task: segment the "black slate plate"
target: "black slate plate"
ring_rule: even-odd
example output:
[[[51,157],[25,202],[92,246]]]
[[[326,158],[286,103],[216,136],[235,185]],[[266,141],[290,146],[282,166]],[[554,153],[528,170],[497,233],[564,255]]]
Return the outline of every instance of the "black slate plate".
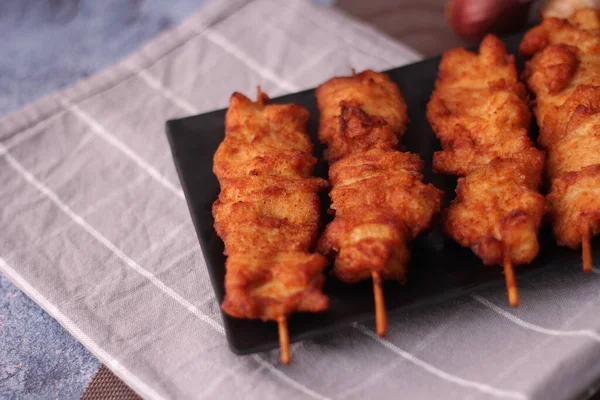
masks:
[[[206,262],[217,299],[221,302],[224,295],[224,267],[223,244],[214,231],[211,208],[219,193],[218,181],[212,172],[212,158],[224,135],[224,123],[225,109],[204,114],[167,122],[167,131],[173,156]],[[386,282],[384,286],[386,305],[390,314],[395,310],[438,302],[476,290],[481,290],[485,285],[503,283],[504,279],[500,267],[484,267],[478,258],[468,249],[463,248],[443,236],[436,223],[431,231],[414,240],[407,284],[402,286],[394,282]],[[407,102],[410,121],[403,143],[406,150],[420,154],[426,163],[425,180],[445,191],[445,205],[454,197],[456,178],[436,175],[431,172],[432,153],[439,149],[439,144],[425,118],[425,110],[437,75],[438,57],[386,72],[399,86]],[[319,314],[296,314],[289,319],[289,328],[292,342],[310,338],[356,321],[373,319],[373,295],[370,281],[355,285],[347,285],[329,278],[324,289],[331,301],[330,310]],[[225,328],[231,349],[234,353],[245,354],[263,351],[278,347],[277,327],[275,323],[236,319],[224,315]],[[541,248],[540,255],[531,265],[518,267],[517,278],[549,264],[564,264],[570,268],[577,264],[579,253],[556,246],[548,226],[540,234]],[[275,103],[297,103],[307,108],[311,114],[308,131],[315,145],[315,156],[320,157],[323,150],[316,138],[318,114],[313,89],[273,99]],[[515,54],[521,35],[506,40],[509,51]],[[327,166],[320,162],[315,173],[322,177],[327,177]],[[322,203],[324,211],[329,206],[326,194]],[[537,127],[532,127],[532,136],[537,136]],[[600,251],[593,255],[598,259]],[[597,243],[592,247],[600,250]],[[522,303],[528,299],[522,296]]]

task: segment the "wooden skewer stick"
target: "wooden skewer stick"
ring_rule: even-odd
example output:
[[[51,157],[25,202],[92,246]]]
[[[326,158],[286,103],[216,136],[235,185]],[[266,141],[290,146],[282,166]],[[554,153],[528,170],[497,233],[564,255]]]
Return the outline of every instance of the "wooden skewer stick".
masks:
[[[260,85],[257,85],[257,93],[256,98],[257,96],[257,101],[260,105],[264,105],[265,103],[265,101],[262,90]]]
[[[503,256],[503,262],[505,277],[506,284],[508,295],[509,304],[513,307],[518,307],[519,303],[518,287],[517,286],[513,266],[511,262],[509,252],[505,250]]]
[[[376,323],[376,329],[378,336],[383,337],[386,335],[387,327],[387,317],[382,286],[382,279],[379,272],[373,271],[372,274],[375,307]]]
[[[287,321],[285,316],[278,317],[279,344],[280,342],[280,356],[281,362],[285,365],[290,365],[290,351],[289,334],[287,325]]]
[[[582,236],[582,250],[583,268],[583,272],[588,273],[592,272],[592,259],[591,250],[590,235],[590,231],[588,227],[585,232]]]

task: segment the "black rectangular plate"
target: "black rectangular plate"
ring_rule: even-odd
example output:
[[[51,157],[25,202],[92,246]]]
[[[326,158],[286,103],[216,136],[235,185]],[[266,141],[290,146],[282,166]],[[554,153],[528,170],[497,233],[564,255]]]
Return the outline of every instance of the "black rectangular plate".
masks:
[[[167,122],[167,131],[173,156],[206,262],[217,299],[222,302],[224,294],[224,267],[223,244],[214,229],[211,208],[219,193],[218,182],[212,171],[213,156],[224,135],[225,109],[204,114]],[[471,251],[444,237],[437,222],[430,231],[412,242],[412,258],[409,265],[408,282],[404,287],[394,282],[386,282],[384,286],[386,305],[389,312],[443,301],[456,296],[483,289],[485,285],[501,283],[504,279],[500,267],[484,267],[481,262]],[[456,178],[432,174],[431,167],[433,152],[439,150],[439,144],[425,117],[426,106],[437,76],[439,57],[387,71],[392,80],[398,84],[408,105],[410,121],[403,143],[406,150],[419,154],[425,160],[424,181],[430,182],[445,192],[445,205],[453,198],[456,182]],[[317,336],[353,322],[373,319],[373,295],[370,281],[349,286],[329,277],[324,289],[331,301],[330,310],[317,314],[295,314],[288,320],[291,340],[296,341]],[[278,346],[277,330],[275,323],[238,319],[223,315],[227,337],[232,351],[240,355],[269,350]],[[562,264],[571,268],[579,256],[576,252],[556,246],[548,226],[540,232],[541,252],[531,265],[518,267],[517,277],[544,266]],[[317,124],[319,116],[313,89],[273,99],[275,103],[297,103],[308,109],[311,115],[307,131],[315,144],[315,156],[321,158],[322,149],[317,139]],[[510,52],[515,54],[522,35],[509,38],[505,41]],[[316,175],[327,178],[327,165],[321,162],[317,165]],[[325,211],[329,205],[326,194],[321,202]],[[532,137],[537,136],[537,127],[532,127]],[[326,214],[322,213],[326,224]]]

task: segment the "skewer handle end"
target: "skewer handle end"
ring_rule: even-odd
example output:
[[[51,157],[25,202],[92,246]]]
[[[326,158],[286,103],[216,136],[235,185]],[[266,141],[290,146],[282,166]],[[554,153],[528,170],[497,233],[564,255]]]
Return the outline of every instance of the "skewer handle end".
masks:
[[[289,365],[291,361],[290,352],[289,334],[287,325],[287,321],[286,317],[278,317],[278,325],[280,348],[280,358],[283,365]]]
[[[378,336],[383,337],[387,334],[387,314],[385,308],[385,304],[382,285],[382,279],[379,272],[372,271],[372,275],[373,285],[375,306],[376,324],[376,329]]]
[[[518,307],[519,303],[519,299],[518,288],[516,282],[513,266],[510,257],[509,253],[506,249],[504,252],[504,261],[503,259],[505,277],[507,292],[509,303],[512,307]]]
[[[508,295],[509,303],[512,307],[516,307],[515,308],[519,306],[519,300],[518,289],[515,287],[509,287],[508,290]]]

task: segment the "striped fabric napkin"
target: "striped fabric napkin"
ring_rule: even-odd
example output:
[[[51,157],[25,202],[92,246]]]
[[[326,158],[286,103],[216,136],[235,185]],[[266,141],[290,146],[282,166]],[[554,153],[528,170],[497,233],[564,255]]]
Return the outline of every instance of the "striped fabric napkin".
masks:
[[[323,399],[398,398],[448,398],[566,399],[584,393],[600,374],[600,301],[599,276],[582,275],[578,255],[573,253],[573,267],[551,266],[518,281],[523,301],[520,309],[507,310],[503,285],[437,306],[403,312],[391,318],[388,338],[378,338],[370,326],[355,324],[334,334],[292,345],[294,364],[282,368],[276,352],[240,357],[228,352],[220,314],[163,131],[165,120],[225,107],[232,91],[253,93],[258,83],[271,97],[311,87],[335,75],[347,74],[351,68],[384,70],[420,59],[416,53],[340,13],[303,0],[215,0],[177,28],[158,37],[135,54],[100,74],[42,99],[0,121],[0,272],[38,303],[126,383],[144,398],[312,398]]]

